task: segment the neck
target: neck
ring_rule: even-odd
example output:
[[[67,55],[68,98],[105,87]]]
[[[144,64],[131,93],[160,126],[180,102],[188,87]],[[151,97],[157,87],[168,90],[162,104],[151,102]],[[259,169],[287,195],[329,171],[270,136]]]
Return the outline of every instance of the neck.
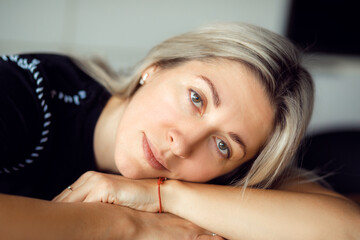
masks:
[[[94,136],[94,149],[97,168],[101,171],[113,172],[114,173],[119,173],[119,172],[115,164],[114,157],[116,134],[119,122],[128,103],[128,101],[115,96],[112,96],[107,103],[100,116],[96,124]]]

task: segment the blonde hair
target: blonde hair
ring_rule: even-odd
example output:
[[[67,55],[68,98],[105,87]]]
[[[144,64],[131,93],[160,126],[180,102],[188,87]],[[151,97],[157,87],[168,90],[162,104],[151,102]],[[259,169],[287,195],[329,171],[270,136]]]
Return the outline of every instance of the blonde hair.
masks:
[[[283,37],[260,27],[243,23],[224,23],[205,26],[197,30],[173,37],[154,47],[142,61],[134,67],[133,71],[127,75],[116,75],[103,65],[95,61],[78,61],[79,65],[100,82],[112,93],[126,98],[131,96],[137,89],[142,72],[149,66],[157,65],[163,68],[173,67],[190,60],[202,60],[222,58],[238,61],[246,65],[256,73],[265,88],[271,103],[275,110],[275,121],[272,133],[265,144],[254,159],[250,161],[248,169],[240,175],[241,169],[237,169],[228,174],[236,185],[264,188],[272,187],[280,178],[295,169],[294,164],[297,150],[304,135],[311,116],[313,107],[314,89],[312,79],[308,72],[301,64],[301,57],[299,52],[293,44]]]

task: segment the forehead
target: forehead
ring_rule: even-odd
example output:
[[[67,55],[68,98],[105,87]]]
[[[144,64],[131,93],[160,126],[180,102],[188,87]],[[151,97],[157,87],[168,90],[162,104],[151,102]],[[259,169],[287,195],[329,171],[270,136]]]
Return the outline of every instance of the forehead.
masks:
[[[208,61],[191,61],[186,63],[179,67],[180,73],[190,77],[185,77],[186,81],[193,82],[201,85],[203,90],[204,88],[208,95],[212,95],[211,87],[199,76],[204,76],[210,80],[219,96],[220,102],[219,107],[215,107],[210,97],[208,107],[207,116],[218,124],[221,122],[223,127],[228,131],[237,133],[241,137],[248,147],[249,152],[255,154],[260,146],[263,145],[272,129],[274,118],[274,111],[264,88],[258,76],[248,67],[240,62],[223,59],[217,59]]]

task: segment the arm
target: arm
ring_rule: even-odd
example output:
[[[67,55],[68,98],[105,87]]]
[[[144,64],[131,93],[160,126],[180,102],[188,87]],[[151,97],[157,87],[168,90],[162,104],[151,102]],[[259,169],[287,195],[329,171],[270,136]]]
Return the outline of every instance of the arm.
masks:
[[[113,206],[99,203],[84,204],[74,203],[69,204],[63,203],[54,203],[42,200],[8,195],[0,195],[0,231],[3,239],[47,239],[51,236],[52,239],[101,239],[104,237],[113,238],[117,236],[121,236],[125,239],[129,239],[124,230],[121,234],[115,227],[122,226],[126,229],[131,229],[131,211],[125,211],[121,208],[114,209]],[[124,217],[118,217],[120,213]]]
[[[224,186],[190,183],[170,179],[161,185],[161,195],[163,210],[181,217],[224,237],[234,239],[355,239],[360,237],[360,208],[354,203],[342,196],[313,183],[303,184],[295,183],[277,190],[268,190],[247,188],[244,194],[241,187]],[[87,172],[73,184],[74,192],[65,191],[55,198],[56,201],[73,202],[79,201],[90,202],[101,201],[126,206],[143,211],[156,212],[159,208],[157,192],[157,179],[137,180],[128,179],[121,176],[91,172]]]
[[[337,194],[323,188],[314,183],[310,184],[296,185],[278,190],[247,189],[242,196],[242,188],[201,184],[188,183],[176,181],[167,181],[162,187],[161,193],[163,205],[165,210],[189,220],[200,226],[215,232],[230,239],[345,239],[360,239],[360,208],[356,204]]]
[[[58,203],[29,198],[14,196],[0,194],[0,231],[2,239],[95,239],[160,239],[210,239],[210,235],[202,235],[205,231],[191,223],[173,215],[169,214],[157,214],[142,212],[119,206],[101,203]]]

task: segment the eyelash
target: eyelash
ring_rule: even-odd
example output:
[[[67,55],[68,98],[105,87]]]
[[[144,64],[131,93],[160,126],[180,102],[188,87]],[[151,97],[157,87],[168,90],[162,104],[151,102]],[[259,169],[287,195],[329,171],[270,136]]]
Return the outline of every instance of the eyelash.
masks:
[[[229,159],[231,155],[231,153],[230,148],[229,148],[227,143],[221,139],[219,138],[215,138],[215,143],[217,150],[217,151],[222,157],[226,156],[225,158]],[[201,95],[192,89],[189,90],[190,98],[190,100],[193,106],[194,106],[201,114],[203,110],[202,109],[204,105],[204,101],[202,99]],[[225,153],[221,152],[225,150],[220,150],[219,144],[222,143],[225,145],[225,146],[227,150],[227,154],[223,154]],[[198,105],[200,101],[201,106],[197,106],[197,103]],[[194,98],[197,98],[195,101]],[[199,102],[194,102],[197,101]]]
[[[229,159],[231,155],[231,151],[226,142],[219,138],[216,138],[215,141],[217,150],[222,157],[226,156],[225,158]],[[223,153],[221,149],[220,151],[219,143],[221,143],[221,142],[226,146],[227,152],[226,154]]]
[[[192,89],[190,89],[190,99],[194,107],[198,109],[200,113],[201,111],[202,113],[202,109],[204,105],[204,101],[202,99],[201,95]],[[198,97],[200,102],[201,106],[197,106],[198,102],[196,102],[194,101],[194,97]]]

